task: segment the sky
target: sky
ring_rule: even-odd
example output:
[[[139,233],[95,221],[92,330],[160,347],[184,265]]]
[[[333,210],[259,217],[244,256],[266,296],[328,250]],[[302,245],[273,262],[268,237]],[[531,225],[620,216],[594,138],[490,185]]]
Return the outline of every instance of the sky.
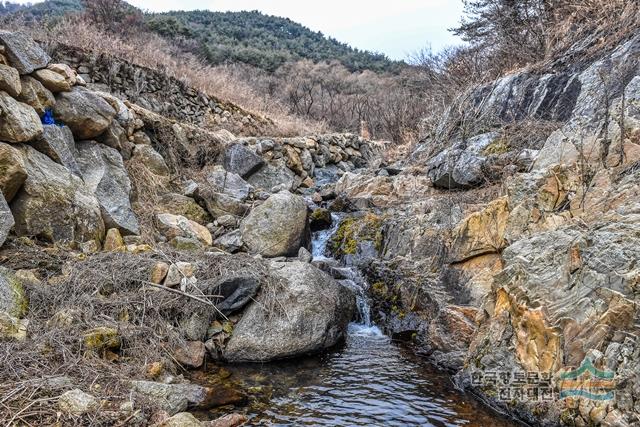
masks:
[[[130,3],[144,10],[157,11],[206,9],[220,11],[258,10],[266,14],[287,17],[305,26],[358,48],[383,53],[393,59],[404,59],[422,49],[429,47],[436,51],[447,46],[458,44],[459,40],[446,30],[459,24],[462,13],[462,0],[326,0],[316,1],[294,0],[179,0],[126,0]]]

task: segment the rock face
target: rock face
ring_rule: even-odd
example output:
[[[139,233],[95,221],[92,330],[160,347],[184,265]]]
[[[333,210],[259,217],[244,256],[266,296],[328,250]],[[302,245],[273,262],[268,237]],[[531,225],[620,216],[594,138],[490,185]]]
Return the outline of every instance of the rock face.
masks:
[[[101,240],[104,235],[105,229],[100,209],[100,205],[94,194],[87,188],[82,180],[69,172],[68,170],[32,148],[24,146],[20,148],[27,177],[22,190],[12,201],[11,208],[16,222],[15,229],[17,235],[35,236],[51,242]]]
[[[279,300],[273,307],[281,306],[281,312],[277,309],[271,311],[266,308],[271,306],[265,294],[258,296],[257,303],[253,303],[246,309],[242,318],[236,326],[222,357],[231,362],[262,362],[293,357],[317,352],[336,345],[344,336],[348,324],[352,317],[355,305],[355,297],[353,293],[310,264],[295,261],[290,263],[273,263],[273,274],[285,282],[275,298]]]
[[[253,209],[250,213],[242,222],[240,228],[244,242],[251,252],[258,253],[266,257],[289,256],[296,256],[300,247],[308,245],[310,237],[307,207],[303,199],[286,191],[282,191],[269,197],[263,204]]]
[[[7,202],[11,202],[18,191],[22,186],[27,177],[27,173],[23,165],[23,161],[19,151],[16,148],[4,143],[0,143],[0,190],[4,195]]]
[[[17,101],[5,92],[0,92],[0,116],[3,120],[0,123],[0,140],[12,143],[28,142],[41,136],[43,132],[43,128],[38,115],[34,109],[30,106]]]
[[[95,138],[104,132],[112,122],[116,114],[116,112],[112,106],[99,95],[85,88],[76,86],[71,91],[59,93],[56,97],[56,102],[54,108],[54,113],[57,119],[58,119],[69,127],[77,139],[82,140]]]
[[[139,234],[139,224],[130,202],[131,184],[121,156],[115,149],[93,142],[83,142],[78,145],[78,160],[86,186],[94,193],[100,204],[103,220],[107,228],[117,228],[124,234]]]
[[[235,173],[244,178],[246,178],[258,170],[264,163],[263,159],[252,151],[240,143],[235,143],[226,148],[224,155],[224,167],[227,171]]]
[[[72,134],[69,128],[65,126],[49,125],[43,125],[44,131],[42,137],[35,141],[31,144],[34,148],[47,156],[56,162],[64,166],[75,175],[80,176],[80,169],[76,160],[77,152],[75,142]]]
[[[20,74],[29,74],[38,69],[44,68],[48,65],[50,58],[34,40],[22,33],[16,32],[0,31],[0,43],[4,46],[11,66],[17,69]]]
[[[13,227],[15,223],[13,216],[5,199],[1,191],[0,194],[0,248],[3,245],[10,231]]]

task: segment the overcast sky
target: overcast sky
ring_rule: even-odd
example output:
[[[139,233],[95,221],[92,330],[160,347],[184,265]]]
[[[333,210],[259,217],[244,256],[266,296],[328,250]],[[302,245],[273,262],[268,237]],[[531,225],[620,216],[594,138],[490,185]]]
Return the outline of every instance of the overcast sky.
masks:
[[[429,45],[435,50],[458,43],[457,39],[446,30],[459,22],[462,12],[462,0],[325,0],[319,1],[287,0],[127,0],[132,4],[145,10],[158,11],[206,9],[220,11],[259,10],[267,14],[287,17],[308,27],[359,48],[374,51],[382,52],[394,59],[404,59],[411,54]]]

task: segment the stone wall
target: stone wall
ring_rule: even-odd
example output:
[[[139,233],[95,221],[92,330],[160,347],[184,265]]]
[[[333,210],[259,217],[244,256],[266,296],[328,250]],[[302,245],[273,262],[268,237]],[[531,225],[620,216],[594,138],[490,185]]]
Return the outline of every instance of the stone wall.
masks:
[[[226,129],[240,135],[255,135],[268,133],[273,123],[268,119],[246,111],[235,105],[208,95],[187,85],[182,81],[155,70],[128,62],[122,59],[56,43],[49,48],[51,56],[55,62],[63,62],[78,70],[79,75],[93,88],[106,91],[124,99],[126,99],[154,112],[185,122],[214,129]]]

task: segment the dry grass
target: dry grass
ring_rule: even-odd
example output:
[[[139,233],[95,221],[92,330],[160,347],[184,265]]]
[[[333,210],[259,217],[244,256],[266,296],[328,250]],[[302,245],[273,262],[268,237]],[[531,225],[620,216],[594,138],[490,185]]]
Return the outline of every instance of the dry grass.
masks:
[[[183,254],[166,250],[137,255],[114,253],[102,253],[83,259],[62,249],[45,249],[13,241],[0,254],[0,264],[13,269],[31,268],[42,278],[42,283],[25,283],[30,302],[29,309],[28,340],[21,342],[3,342],[0,351],[0,425],[10,424],[11,420],[32,425],[50,425],[57,421],[67,425],[117,425],[131,415],[118,410],[120,404],[135,398],[135,407],[142,419],[148,419],[155,410],[155,404],[130,395],[129,379],[144,379],[149,364],[161,361],[166,371],[176,374],[182,370],[173,357],[173,350],[184,343],[180,324],[195,313],[211,321],[217,314],[210,305],[186,297],[147,286],[151,267],[158,261],[168,262],[187,261],[195,266],[199,289],[207,289],[224,277],[239,274],[256,278],[266,293],[277,293],[280,284],[267,273],[266,263],[247,256],[208,256],[204,254]],[[103,401],[100,411],[83,417],[74,417],[57,413],[56,406],[57,396],[69,388],[69,384],[92,394]],[[83,342],[83,335],[93,328],[106,326],[116,329],[123,343],[118,350],[99,353],[88,351]],[[55,385],[61,381],[65,383],[61,388]]]

